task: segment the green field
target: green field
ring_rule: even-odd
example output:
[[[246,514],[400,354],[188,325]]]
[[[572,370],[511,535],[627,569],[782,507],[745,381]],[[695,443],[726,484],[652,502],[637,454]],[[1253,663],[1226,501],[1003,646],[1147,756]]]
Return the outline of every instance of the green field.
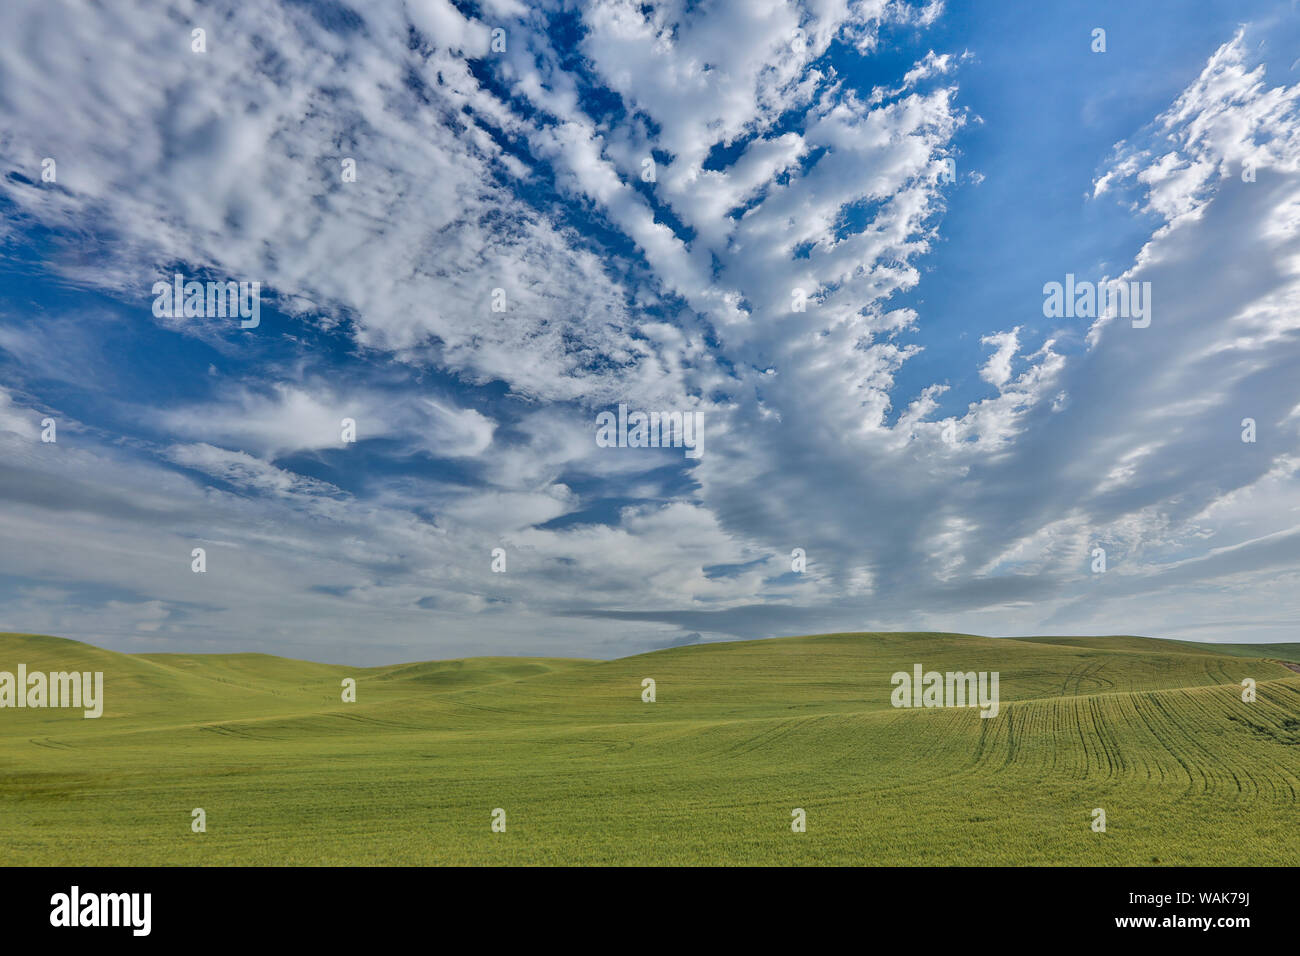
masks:
[[[1280,661],[1300,661],[1300,645],[1204,645],[1129,637],[994,639],[949,633],[848,634],[688,646],[614,661],[484,658],[356,669],[257,655],[124,655],[53,637],[0,634],[0,669],[104,671],[105,715],[93,721],[72,710],[0,709],[0,863],[12,865],[449,864],[1154,864],[1294,865],[1300,862],[1300,676]],[[986,721],[973,709],[894,709],[889,675],[918,663],[928,670],[999,671],[1001,713]],[[357,678],[357,703],[340,700],[344,677]],[[791,832],[793,808],[807,810],[807,833]],[[191,810],[206,811],[207,833],[191,833]],[[1258,681],[1257,701],[1241,701],[1241,680]],[[1107,812],[1107,833],[1090,829],[1095,807]],[[506,810],[506,832],[491,831],[492,809]],[[656,680],[656,702],[641,700],[641,680]]]

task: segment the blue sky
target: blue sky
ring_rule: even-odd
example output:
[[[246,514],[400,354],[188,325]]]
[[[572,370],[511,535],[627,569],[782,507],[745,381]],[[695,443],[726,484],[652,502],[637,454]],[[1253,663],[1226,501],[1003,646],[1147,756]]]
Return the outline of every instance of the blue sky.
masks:
[[[1199,640],[1296,640],[1300,223],[1300,15],[1291,3],[668,3],[319,3],[139,3],[129,18],[76,2],[5,4],[0,19],[0,596],[4,629],[60,634],[124,650],[259,651],[354,664],[490,653],[618,656],[681,643],[835,630],[936,629],[995,634],[1130,633]],[[1045,317],[1044,285],[1067,277],[1150,284],[1151,320]],[[241,329],[238,317],[156,315],[154,283],[186,279],[260,283],[260,325]],[[596,441],[598,415],[618,407],[701,417],[703,449],[605,447]]]

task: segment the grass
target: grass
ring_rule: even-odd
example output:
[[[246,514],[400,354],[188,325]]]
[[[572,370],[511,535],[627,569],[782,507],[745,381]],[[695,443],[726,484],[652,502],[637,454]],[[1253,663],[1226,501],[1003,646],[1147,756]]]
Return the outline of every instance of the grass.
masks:
[[[1279,661],[1300,661],[1300,645],[1206,645],[1128,637],[990,639],[966,634],[849,634],[690,646],[607,662],[536,658],[485,658],[356,669],[257,655],[125,655],[58,638],[0,634],[0,670],[103,670],[106,702],[101,720],[70,710],[0,709],[0,863],[11,865],[636,864],[866,864],[1295,865],[1300,859],[1295,802],[1300,791],[1300,676]],[[999,671],[1002,711],[989,721],[970,709],[893,709],[889,675],[917,663],[929,670]],[[807,810],[807,833],[791,833],[791,810]],[[206,810],[207,833],[191,833],[191,809]],[[500,806],[507,814],[506,833],[491,832],[491,812]],[[357,703],[341,702],[344,677],[357,679]],[[1106,809],[1107,833],[1091,832],[1094,807]],[[1257,701],[1241,701],[1241,680],[1258,681]],[[640,699],[644,677],[657,681],[655,704]]]

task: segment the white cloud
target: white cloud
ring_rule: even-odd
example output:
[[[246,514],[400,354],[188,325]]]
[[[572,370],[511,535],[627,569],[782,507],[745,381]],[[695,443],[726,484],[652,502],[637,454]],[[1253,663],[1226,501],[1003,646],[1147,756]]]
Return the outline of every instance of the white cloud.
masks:
[[[318,639],[352,660],[489,652],[604,653],[659,644],[677,630],[747,635],[867,626],[1015,631],[1194,629],[1209,616],[1196,593],[1229,576],[1245,633],[1298,611],[1285,571],[1294,562],[1297,441],[1293,369],[1300,366],[1300,130],[1295,87],[1268,84],[1240,36],[1224,45],[1168,111],[1121,146],[1093,184],[1093,200],[1131,199],[1162,223],[1121,278],[1153,284],[1152,326],[1098,320],[1079,349],[1036,337],[1027,319],[1009,331],[977,330],[993,354],[968,372],[990,386],[963,411],[934,421],[953,383],[932,383],[902,396],[896,382],[928,314],[894,297],[918,288],[944,203],[938,166],[967,119],[956,98],[960,58],[928,54],[878,99],[816,63],[836,36],[869,55],[881,23],[931,24],[941,4],[731,5],[598,3],[582,8],[583,82],[566,71],[542,28],[548,11],[500,0],[478,24],[441,0],[356,9],[356,29],[327,30],[303,9],[220,6],[202,60],[187,52],[189,8],[155,3],[125,25],[93,5],[0,7],[0,159],[30,172],[45,153],[60,156],[60,189],[0,179],[7,200],[66,243],[52,261],[62,277],[136,302],[145,323],[152,279],[177,263],[262,282],[288,321],[266,314],[257,339],[205,321],[175,327],[236,358],[269,341],[296,350],[293,362],[267,360],[234,386],[214,373],[211,397],[143,411],[141,435],[85,434],[42,458],[34,443],[35,414],[0,389],[0,492],[5,498],[3,572],[30,583],[14,596],[12,625],[89,636],[109,607],[121,641],[149,633],[299,652]],[[621,400],[648,409],[703,410],[706,455],[684,474],[680,455],[596,448],[592,412]],[[100,356],[60,357],[32,336],[5,329],[0,342],[60,382],[105,375]],[[349,343],[357,374],[332,378],[306,332],[320,325]],[[344,453],[366,464],[339,485],[290,470],[296,453],[326,468]],[[469,68],[497,21],[508,30],[504,53]],[[207,575],[188,571],[194,541],[211,543]],[[595,111],[581,85],[597,84],[621,111]],[[1106,546],[1113,574],[1089,574],[1091,547]],[[658,154],[656,183],[639,183],[640,158]],[[359,445],[344,450],[341,419],[356,419]],[[1256,446],[1239,441],[1239,420],[1260,422]],[[357,183],[338,179],[342,156],[357,158]],[[803,577],[788,572],[793,547],[810,556]],[[507,549],[510,571],[491,573],[492,548]],[[42,105],[53,94],[68,110],[56,125]],[[52,40],[37,51],[18,42],[36,31]],[[1032,317],[1040,301],[1011,304]]]
[[[1018,327],[1007,332],[996,333],[982,338],[980,343],[994,346],[994,352],[980,372],[981,378],[1000,388],[1011,378],[1011,364],[1018,348],[1018,336],[1020,329]]]
[[[15,404],[11,395],[5,388],[0,387],[0,430],[31,440],[36,440],[40,433],[40,416],[31,410],[23,408]]]
[[[408,448],[425,450],[440,457],[479,456],[491,443],[495,424],[475,410],[456,408],[447,402],[404,395],[363,392],[336,393],[325,387],[310,388],[276,383],[265,396],[243,388],[222,401],[160,411],[156,416],[161,426],[178,435],[191,438],[206,437],[275,458],[292,452],[344,447],[344,421],[351,420],[356,440],[401,436]]]

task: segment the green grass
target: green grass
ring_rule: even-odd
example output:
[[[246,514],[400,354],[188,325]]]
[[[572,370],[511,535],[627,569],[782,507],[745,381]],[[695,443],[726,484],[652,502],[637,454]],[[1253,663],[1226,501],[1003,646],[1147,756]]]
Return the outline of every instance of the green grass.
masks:
[[[487,658],[356,669],[257,655],[124,655],[53,637],[0,634],[0,670],[101,670],[105,676],[105,716],[89,721],[73,710],[0,709],[0,863],[12,865],[229,864],[1152,864],[1295,865],[1300,859],[1296,798],[1300,790],[1300,675],[1278,662],[1300,660],[1300,645],[1204,645],[1129,637],[992,639],[961,634],[838,634],[684,647],[613,661]],[[970,709],[893,709],[890,676],[917,663],[929,670],[999,671],[1002,712],[988,721]],[[507,810],[507,832],[492,833],[489,815],[497,806]],[[340,681],[357,678],[358,702],[342,703]],[[191,809],[207,812],[207,833],[190,832]],[[794,807],[807,810],[807,833],[790,832]],[[1106,809],[1107,833],[1091,832],[1092,808]],[[1241,702],[1244,677],[1258,681],[1258,700]],[[657,680],[657,702],[640,700],[645,676]]]

